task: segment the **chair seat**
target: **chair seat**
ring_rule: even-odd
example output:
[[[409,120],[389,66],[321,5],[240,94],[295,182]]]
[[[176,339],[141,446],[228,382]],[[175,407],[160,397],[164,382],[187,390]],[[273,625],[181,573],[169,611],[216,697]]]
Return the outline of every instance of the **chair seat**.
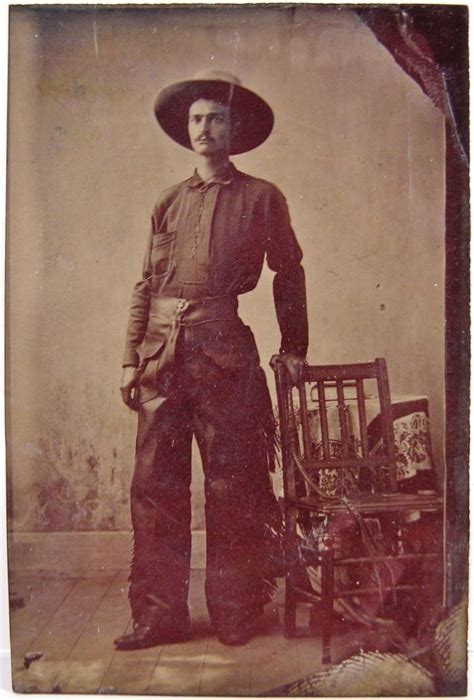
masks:
[[[426,512],[435,512],[441,510],[443,506],[443,499],[433,494],[376,493],[360,494],[348,497],[344,500],[339,500],[332,502],[324,500],[314,495],[287,499],[289,505],[302,510],[315,512],[325,515],[333,515],[342,513],[353,509],[363,515],[381,515],[389,513],[421,511]]]

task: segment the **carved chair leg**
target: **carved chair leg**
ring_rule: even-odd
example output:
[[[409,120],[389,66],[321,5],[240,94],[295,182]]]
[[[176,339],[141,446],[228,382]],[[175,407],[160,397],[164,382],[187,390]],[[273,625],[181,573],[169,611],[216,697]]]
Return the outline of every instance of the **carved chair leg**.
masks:
[[[284,628],[284,636],[287,638],[292,638],[296,636],[296,620],[297,594],[291,582],[291,569],[294,564],[294,560],[297,543],[297,534],[296,527],[297,513],[294,508],[288,507],[285,513],[286,537],[287,572],[285,580]]]
[[[322,554],[321,569],[321,587],[322,617],[322,659],[323,663],[331,663],[331,642],[333,615],[334,589],[334,555],[332,539],[326,537]]]

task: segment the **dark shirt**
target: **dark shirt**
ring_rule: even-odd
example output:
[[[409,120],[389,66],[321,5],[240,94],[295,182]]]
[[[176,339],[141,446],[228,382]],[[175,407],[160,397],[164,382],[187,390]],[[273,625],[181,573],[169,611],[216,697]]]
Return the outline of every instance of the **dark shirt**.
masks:
[[[241,173],[231,164],[205,183],[196,171],[192,177],[164,192],[153,210],[151,232],[146,249],[142,279],[134,286],[123,365],[138,365],[137,348],[143,340],[147,326],[150,294],[188,299],[218,296],[236,296],[254,289],[260,277],[265,256],[270,269],[276,273],[273,286],[276,311],[282,337],[280,352],[292,352],[304,357],[307,351],[308,335],[304,271],[301,265],[302,253],[292,228],[285,198],[274,184]]]

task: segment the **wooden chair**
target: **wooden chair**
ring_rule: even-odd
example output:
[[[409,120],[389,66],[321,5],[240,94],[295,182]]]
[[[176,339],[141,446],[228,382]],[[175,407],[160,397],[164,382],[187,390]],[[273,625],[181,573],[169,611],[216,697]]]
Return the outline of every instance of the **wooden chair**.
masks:
[[[306,566],[320,567],[321,587],[320,609],[321,613],[323,663],[331,660],[331,636],[335,601],[378,595],[396,605],[396,596],[420,586],[398,581],[393,571],[422,559],[436,559],[441,552],[412,552],[403,539],[404,524],[411,513],[442,512],[444,501],[433,492],[401,493],[397,490],[397,468],[389,385],[385,359],[378,358],[374,362],[348,365],[306,366],[302,380],[296,387],[292,386],[285,366],[280,363],[275,368],[282,452],[287,553],[298,552],[299,561]],[[286,576],[285,594],[284,633],[287,638],[296,635],[296,605],[301,593],[293,583],[291,573]],[[379,403],[377,421],[380,440],[374,446],[367,418],[367,385],[372,386]],[[337,540],[345,521],[350,523],[351,547],[341,554]],[[382,545],[368,525],[382,522]],[[343,586],[335,577],[336,567],[343,567],[348,574]],[[376,584],[367,585],[368,577],[359,575],[365,569]],[[311,541],[301,539],[301,533],[314,533]],[[308,391],[313,397],[314,409],[308,408]]]

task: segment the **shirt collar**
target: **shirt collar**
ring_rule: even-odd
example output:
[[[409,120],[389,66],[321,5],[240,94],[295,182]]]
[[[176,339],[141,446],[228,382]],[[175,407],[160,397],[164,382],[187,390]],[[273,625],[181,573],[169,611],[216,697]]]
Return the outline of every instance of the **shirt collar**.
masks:
[[[236,170],[235,166],[231,163],[229,163],[219,170],[211,179],[206,182],[201,178],[196,168],[193,175],[188,182],[188,187],[193,188],[197,188],[213,184],[228,185],[232,183]]]

